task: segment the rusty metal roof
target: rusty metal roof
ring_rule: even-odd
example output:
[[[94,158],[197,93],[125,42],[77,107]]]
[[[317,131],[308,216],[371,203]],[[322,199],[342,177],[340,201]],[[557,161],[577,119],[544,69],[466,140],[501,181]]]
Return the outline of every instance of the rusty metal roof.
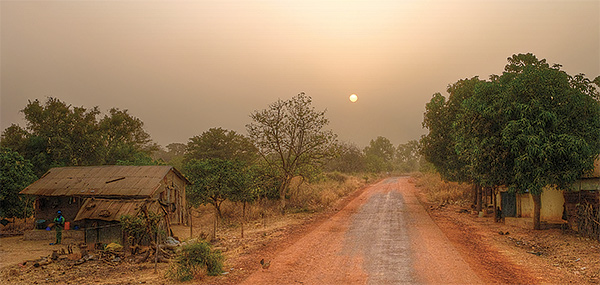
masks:
[[[153,202],[147,199],[136,199],[130,200],[114,199],[110,199],[88,198],[81,207],[74,220],[75,221],[86,219],[91,219],[109,221],[119,221],[122,215],[128,215],[134,216],[138,214],[142,206],[147,203],[148,211],[156,212],[160,207],[156,201]]]
[[[24,189],[19,193],[24,194],[43,196],[89,196],[106,197],[117,196],[140,197],[150,197],[160,185],[163,179],[171,170],[186,183],[190,182],[182,176],[176,169],[171,166],[85,166],[83,167],[65,167],[53,168],[44,174],[41,178]]]

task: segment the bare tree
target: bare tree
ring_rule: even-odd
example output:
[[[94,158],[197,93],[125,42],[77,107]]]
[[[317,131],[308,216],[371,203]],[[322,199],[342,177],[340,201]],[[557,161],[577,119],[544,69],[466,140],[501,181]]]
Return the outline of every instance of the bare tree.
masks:
[[[256,111],[250,115],[253,121],[246,126],[250,137],[258,148],[261,155],[271,167],[278,169],[280,181],[279,192],[282,210],[284,212],[287,189],[292,178],[296,176],[304,176],[306,172],[323,163],[324,159],[333,155],[332,149],[336,142],[336,135],[330,130],[323,129],[328,125],[329,121],[325,116],[325,111],[317,111],[311,105],[312,101],[311,97],[302,92],[296,96],[286,101],[279,100],[271,104],[267,109]]]

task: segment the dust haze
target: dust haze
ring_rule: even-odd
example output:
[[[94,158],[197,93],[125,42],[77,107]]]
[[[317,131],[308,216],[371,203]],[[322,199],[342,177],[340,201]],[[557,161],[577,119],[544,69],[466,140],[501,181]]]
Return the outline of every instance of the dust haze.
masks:
[[[253,1],[0,1],[1,130],[13,123],[24,125],[23,115],[19,111],[31,100],[52,96],[75,106],[128,109],[131,114],[141,119],[154,141],[164,146],[172,142],[184,142],[212,127],[220,127],[244,133],[252,111],[265,108],[279,98],[287,99],[301,92],[311,96],[316,109],[326,109],[331,129],[343,140],[363,146],[378,136],[384,136],[396,144],[419,138],[425,132],[421,126],[425,104],[435,92],[445,93],[446,86],[463,78],[501,73],[508,57],[514,54],[531,52],[551,63],[560,63],[568,74],[584,73],[589,79],[600,75],[600,1],[416,1],[289,1],[273,0]],[[354,93],[361,99],[355,103],[349,102],[348,96]]]

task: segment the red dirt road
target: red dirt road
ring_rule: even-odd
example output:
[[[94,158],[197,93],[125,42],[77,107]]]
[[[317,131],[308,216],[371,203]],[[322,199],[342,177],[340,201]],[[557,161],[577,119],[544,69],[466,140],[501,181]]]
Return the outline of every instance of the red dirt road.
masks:
[[[362,194],[348,203],[344,208],[293,244],[277,254],[271,261],[269,269],[256,271],[241,284],[351,284],[448,283],[483,283],[480,279],[429,216],[417,199],[414,186],[408,182],[408,177],[387,179],[366,189]]]

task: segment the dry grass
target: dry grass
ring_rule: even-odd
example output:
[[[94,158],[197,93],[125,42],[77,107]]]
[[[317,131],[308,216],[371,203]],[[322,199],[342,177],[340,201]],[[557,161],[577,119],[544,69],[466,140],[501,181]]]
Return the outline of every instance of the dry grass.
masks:
[[[5,226],[0,226],[0,236],[5,236],[22,235],[25,231],[30,230],[34,228],[34,218],[21,219],[17,218],[15,219],[7,219],[11,222]]]
[[[289,195],[290,193],[289,206],[292,211],[306,211],[313,212],[320,211],[329,207],[341,198],[349,194],[355,190],[365,185],[364,178],[360,178],[337,173],[330,173],[326,175],[324,180],[317,183],[310,183],[306,182],[302,183],[301,179],[295,179],[291,185]]]
[[[321,181],[314,183],[310,183],[298,177],[292,180],[288,193],[289,198],[286,202],[286,212],[291,213],[300,213],[305,212],[310,213],[322,211],[328,208],[341,198],[364,186],[367,181],[372,181],[377,178],[373,176],[352,176],[339,173],[327,173]],[[246,204],[245,217],[245,222],[260,221],[276,217],[281,216],[281,202],[277,200],[262,199],[251,204]],[[221,210],[223,218],[220,222],[220,226],[231,227],[237,227],[242,221],[242,211],[243,207],[241,203],[237,203],[226,201],[221,205]],[[202,226],[210,229],[214,215],[214,209],[212,205],[205,205],[193,210],[195,217],[204,217]]]
[[[415,173],[411,176],[416,186],[424,190],[424,191],[429,202],[436,204],[450,204],[467,205],[472,203],[472,186],[468,184],[461,184],[453,182],[449,182],[443,181],[438,173]]]

